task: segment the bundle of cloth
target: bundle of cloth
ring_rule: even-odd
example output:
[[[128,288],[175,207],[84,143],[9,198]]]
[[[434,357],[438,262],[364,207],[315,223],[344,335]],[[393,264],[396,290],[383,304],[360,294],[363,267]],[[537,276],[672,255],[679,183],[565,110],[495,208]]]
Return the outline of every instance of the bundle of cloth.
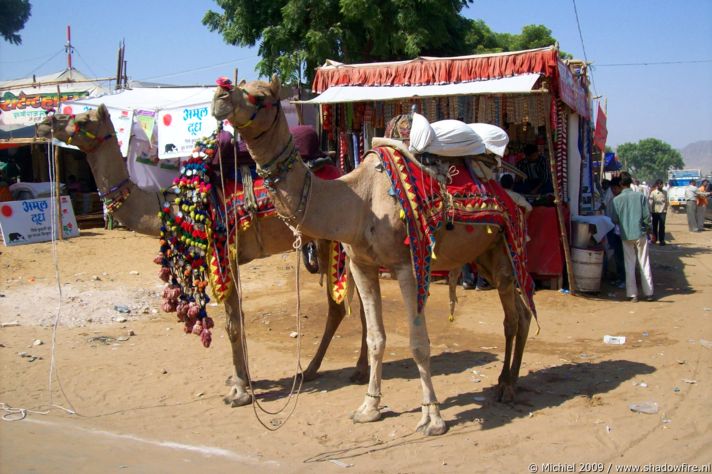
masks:
[[[500,158],[504,155],[509,138],[504,130],[494,125],[483,123],[473,123],[467,124],[458,120],[443,120],[431,123],[422,115],[413,112],[410,136],[409,151],[414,154],[428,153],[441,156],[456,157],[479,155],[489,152]]]

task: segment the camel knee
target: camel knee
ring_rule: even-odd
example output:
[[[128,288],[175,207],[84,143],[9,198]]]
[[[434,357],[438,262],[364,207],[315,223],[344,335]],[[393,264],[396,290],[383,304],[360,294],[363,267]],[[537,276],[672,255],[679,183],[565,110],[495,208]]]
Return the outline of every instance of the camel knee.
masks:
[[[416,345],[411,345],[411,349],[414,360],[418,363],[429,361],[430,355],[430,349],[429,345],[425,345],[415,344]]]
[[[368,335],[367,338],[367,345],[369,354],[376,357],[380,356],[385,352],[386,337],[380,335],[376,336],[372,336]]]

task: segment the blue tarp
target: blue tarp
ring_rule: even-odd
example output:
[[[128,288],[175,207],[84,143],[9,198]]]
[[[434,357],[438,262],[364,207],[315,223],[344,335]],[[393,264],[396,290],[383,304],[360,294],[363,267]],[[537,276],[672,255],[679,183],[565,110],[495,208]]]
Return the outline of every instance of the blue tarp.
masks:
[[[604,171],[617,171],[622,168],[622,164],[617,158],[616,153],[605,153],[605,160]]]

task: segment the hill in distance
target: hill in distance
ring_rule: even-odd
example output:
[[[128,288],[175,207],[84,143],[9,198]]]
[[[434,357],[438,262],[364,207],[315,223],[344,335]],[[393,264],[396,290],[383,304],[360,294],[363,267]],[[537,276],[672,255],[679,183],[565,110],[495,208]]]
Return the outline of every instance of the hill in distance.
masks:
[[[686,169],[701,169],[703,174],[707,174],[712,173],[712,140],[704,140],[691,143],[682,148],[680,152],[684,161]]]

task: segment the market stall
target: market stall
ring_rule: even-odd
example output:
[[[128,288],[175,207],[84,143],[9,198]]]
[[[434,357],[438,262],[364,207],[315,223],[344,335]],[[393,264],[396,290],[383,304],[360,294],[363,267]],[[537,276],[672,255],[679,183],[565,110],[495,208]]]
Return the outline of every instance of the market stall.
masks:
[[[525,51],[446,58],[422,57],[406,61],[362,64],[345,64],[332,61],[317,69],[311,90],[319,96],[303,103],[319,106],[323,146],[334,151],[342,168],[349,171],[358,165],[360,155],[369,147],[372,137],[383,135],[385,125],[392,117],[415,110],[432,122],[447,119],[457,119],[467,123],[485,123],[498,126],[508,131],[510,142],[503,160],[520,169],[528,177],[517,181],[515,188],[534,204],[536,210],[530,219],[530,253],[546,254],[546,258],[532,258],[529,270],[537,277],[559,281],[567,269],[570,288],[575,288],[569,252],[569,215],[576,216],[592,207],[591,142],[590,110],[585,64],[574,61],[567,63],[561,60],[555,46]],[[550,224],[541,227],[542,220]]]

